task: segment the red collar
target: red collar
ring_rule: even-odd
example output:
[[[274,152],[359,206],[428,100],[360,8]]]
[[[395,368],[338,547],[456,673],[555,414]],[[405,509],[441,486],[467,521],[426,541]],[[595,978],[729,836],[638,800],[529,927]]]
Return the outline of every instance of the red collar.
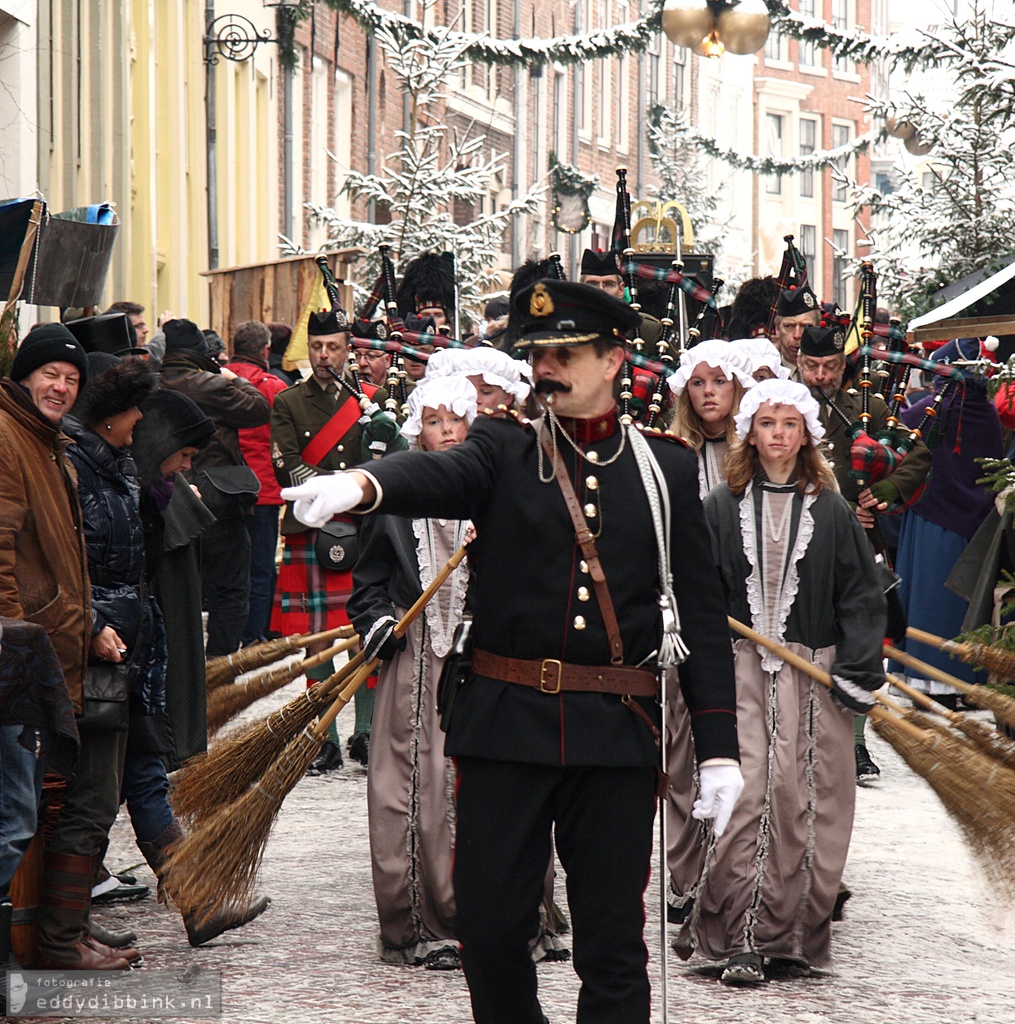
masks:
[[[605,440],[613,436],[616,432],[616,412],[615,408],[602,415],[591,418],[577,418],[559,417],[558,421],[561,426],[576,443],[583,444],[589,444]]]

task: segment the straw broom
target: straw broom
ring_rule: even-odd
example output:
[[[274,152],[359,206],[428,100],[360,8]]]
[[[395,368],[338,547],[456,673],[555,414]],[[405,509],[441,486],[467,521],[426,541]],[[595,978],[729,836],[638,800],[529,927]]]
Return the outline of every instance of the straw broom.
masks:
[[[207,725],[209,737],[214,735],[234,716],[257,700],[278,690],[313,668],[330,660],[335,656],[355,646],[360,642],[357,634],[317,654],[284,664],[272,666],[244,681],[219,687],[207,695]]]
[[[251,787],[232,805],[224,806],[178,843],[166,863],[164,883],[180,910],[197,915],[199,927],[231,904],[246,905],[250,901],[268,839],[284,799],[304,776],[326,738],[328,727],[374,670],[379,659],[373,659],[353,675],[316,726],[305,728],[302,734],[292,741],[256,784]]]
[[[238,676],[250,671],[273,663],[314,643],[350,638],[356,633],[352,626],[342,626],[329,630],[312,634],[296,634],[252,645],[228,655],[208,659],[206,663],[206,684],[209,691],[230,682]]]
[[[1015,681],[1015,654],[987,645],[969,642],[960,642],[946,639],[913,627],[908,627],[906,633],[907,637],[948,653],[967,663],[989,670],[1000,678],[1009,681]]]
[[[305,775],[307,769],[319,752],[331,724],[378,665],[381,659],[375,658],[362,666],[346,683],[327,711],[313,728],[308,727],[286,747],[279,759],[232,805],[224,806],[177,845],[167,864],[166,887],[186,907],[208,920],[232,901],[249,901],[270,832],[285,798]],[[465,555],[463,546],[453,555],[423,594],[395,627],[395,635],[402,636]]]
[[[992,711],[998,721],[1015,729],[1015,699],[983,685],[967,683],[886,643],[884,649],[885,656],[916,670],[922,676],[948,684],[963,694],[964,698],[979,707]]]
[[[998,731],[966,714],[950,710],[930,697],[891,674],[886,674],[889,683],[920,706],[946,720],[953,727],[961,732],[976,744],[985,753],[1009,767],[1015,766],[1015,743],[1001,735]]]
[[[171,795],[171,804],[177,817],[193,821],[206,817],[218,808],[239,798],[280,755],[290,740],[309,724],[329,702],[334,692],[346,683],[365,661],[365,653],[359,652],[333,675],[314,684],[261,722],[256,722],[219,742],[209,751],[188,760],[179,771]]]
[[[878,702],[868,714],[880,736],[887,740],[914,771],[929,783],[959,827],[987,874],[1007,896],[1015,898],[1015,774],[972,746],[920,728],[905,720],[900,707],[884,695],[874,694]],[[832,682],[830,675],[797,654],[730,617],[729,624],[733,630],[771,651],[812,678],[831,688]]]

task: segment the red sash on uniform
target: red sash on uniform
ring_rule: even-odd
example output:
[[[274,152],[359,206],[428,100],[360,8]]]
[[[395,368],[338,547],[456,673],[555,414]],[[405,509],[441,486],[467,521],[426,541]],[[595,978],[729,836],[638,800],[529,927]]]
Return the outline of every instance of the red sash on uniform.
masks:
[[[362,414],[358,400],[350,395],[327,422],[309,442],[301,452],[301,460],[310,465],[318,465],[358,420]],[[376,386],[364,382],[362,386],[364,393],[371,399],[378,389]]]

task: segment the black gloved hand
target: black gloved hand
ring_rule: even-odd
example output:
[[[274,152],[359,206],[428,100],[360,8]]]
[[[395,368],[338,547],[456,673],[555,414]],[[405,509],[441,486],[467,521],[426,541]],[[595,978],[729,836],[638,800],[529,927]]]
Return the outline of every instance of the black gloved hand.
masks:
[[[407,642],[406,636],[396,636],[394,631],[398,621],[392,616],[384,616],[375,621],[367,633],[364,642],[364,652],[368,661],[378,657],[382,660],[390,660],[400,651],[405,649]]]
[[[833,674],[832,696],[846,709],[857,715],[866,715],[875,704],[874,694],[854,682]]]

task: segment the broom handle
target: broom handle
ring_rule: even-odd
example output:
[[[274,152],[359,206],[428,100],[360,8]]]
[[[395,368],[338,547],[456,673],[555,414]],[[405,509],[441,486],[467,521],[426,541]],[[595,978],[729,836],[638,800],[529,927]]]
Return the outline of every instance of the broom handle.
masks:
[[[317,725],[311,732],[315,739],[323,742],[328,728],[353,695],[373,673],[381,659],[376,657],[363,665],[364,653],[361,651],[357,657],[362,665],[346,683],[327,711],[319,719]],[[451,557],[423,593],[395,626],[394,632],[397,637],[403,636],[408,629],[464,557],[466,550],[464,544]]]
[[[336,655],[350,649],[359,643],[359,634],[354,635],[317,654],[305,657],[300,664],[300,668],[303,673],[307,670],[318,666],[330,660]]]
[[[753,642],[769,650],[810,677],[831,689],[833,684],[830,674],[788,648],[761,634],[728,615],[728,622],[731,628]],[[873,720],[888,720],[904,731],[909,731],[913,736],[921,741],[925,739],[924,730],[903,719],[898,719],[895,712],[902,711],[894,702],[875,691],[872,695],[883,707],[873,706],[868,713]]]
[[[322,632],[311,634],[296,635],[290,638],[296,647],[304,647],[309,644],[337,639],[348,639],[356,636],[354,627],[350,625],[345,625]]]
[[[906,637],[944,651],[949,652],[955,651],[961,646],[954,641],[947,639],[911,626],[906,628]]]
[[[901,679],[890,673],[886,673],[886,678],[891,685],[925,709],[936,713],[951,722],[964,719],[964,715],[952,711],[922,692],[912,687]]]
[[[965,694],[975,694],[979,688],[976,684],[969,684],[888,644],[884,644],[884,650],[885,656],[894,659],[902,664],[926,674],[928,678],[947,684]]]

